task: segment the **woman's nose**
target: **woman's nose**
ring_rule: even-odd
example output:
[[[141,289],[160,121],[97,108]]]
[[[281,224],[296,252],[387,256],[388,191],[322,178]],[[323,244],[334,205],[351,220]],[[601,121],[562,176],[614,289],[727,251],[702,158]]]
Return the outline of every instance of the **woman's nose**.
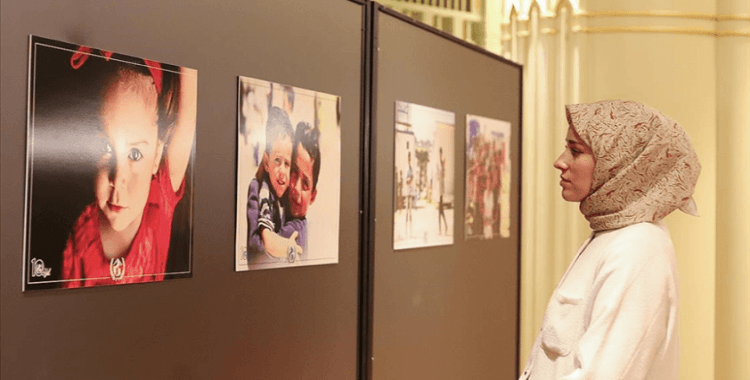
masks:
[[[558,157],[556,161],[554,161],[553,166],[557,169],[561,170],[562,171],[566,170],[568,167],[564,160],[564,158],[565,152]]]

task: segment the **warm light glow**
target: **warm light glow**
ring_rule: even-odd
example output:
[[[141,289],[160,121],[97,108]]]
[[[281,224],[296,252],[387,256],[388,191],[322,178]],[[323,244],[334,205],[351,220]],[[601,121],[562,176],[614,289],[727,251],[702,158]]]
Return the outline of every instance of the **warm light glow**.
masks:
[[[534,0],[500,0],[503,4],[501,8],[504,12],[504,20],[508,20],[512,7],[514,7],[520,16],[525,16],[527,12]],[[553,14],[559,1],[564,1],[562,0],[536,0],[542,15]],[[570,2],[574,12],[578,12],[580,0],[570,0]]]

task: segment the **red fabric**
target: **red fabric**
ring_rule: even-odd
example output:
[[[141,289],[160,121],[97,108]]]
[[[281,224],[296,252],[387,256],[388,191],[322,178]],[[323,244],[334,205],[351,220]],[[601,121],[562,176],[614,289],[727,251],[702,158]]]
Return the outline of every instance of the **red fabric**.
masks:
[[[154,61],[143,59],[149,70],[154,81],[157,90],[157,94],[161,94],[162,84],[162,78],[163,72],[162,72],[160,63]]]
[[[125,270],[123,278],[117,282],[110,274],[110,260],[104,255],[99,226],[99,209],[96,203],[87,206],[77,221],[69,238],[63,254],[63,280],[70,280],[63,283],[63,287],[71,288],[157,281],[163,280],[167,263],[174,209],[184,193],[184,180],[176,194],[172,189],[168,167],[165,163],[160,168],[152,180],[148,199],[144,212],[141,224],[128,252],[122,256],[125,261]]]
[[[79,46],[76,52],[71,56],[70,63],[73,69],[77,69],[81,67],[85,63],[93,49],[89,47],[85,46]]]

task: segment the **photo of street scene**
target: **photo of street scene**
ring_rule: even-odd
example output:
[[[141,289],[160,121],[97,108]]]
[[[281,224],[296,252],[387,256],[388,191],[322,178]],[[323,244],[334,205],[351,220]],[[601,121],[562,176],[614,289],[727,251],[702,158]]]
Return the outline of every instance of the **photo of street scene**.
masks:
[[[406,249],[440,245],[449,245],[453,243],[454,227],[454,194],[455,164],[454,147],[455,113],[405,102],[397,101],[395,105],[394,172],[394,250]]]

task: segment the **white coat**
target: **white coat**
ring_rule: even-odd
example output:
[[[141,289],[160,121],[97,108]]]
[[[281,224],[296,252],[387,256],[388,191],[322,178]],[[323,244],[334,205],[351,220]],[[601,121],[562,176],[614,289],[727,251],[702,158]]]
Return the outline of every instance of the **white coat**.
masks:
[[[584,243],[554,292],[547,307],[542,326],[520,379],[539,380],[606,380],[610,379],[645,380],[678,380],[678,284],[675,253],[667,228],[662,221],[640,223],[613,230],[595,232]]]

